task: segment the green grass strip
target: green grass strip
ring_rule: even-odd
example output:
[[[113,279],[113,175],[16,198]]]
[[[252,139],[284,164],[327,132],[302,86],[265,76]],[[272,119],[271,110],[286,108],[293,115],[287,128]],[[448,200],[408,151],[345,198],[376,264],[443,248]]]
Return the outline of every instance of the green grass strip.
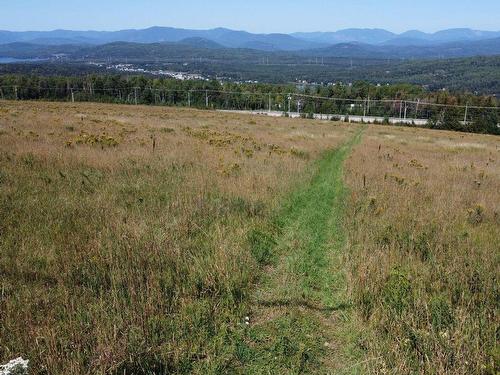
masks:
[[[278,374],[311,373],[359,373],[360,367],[352,364],[359,362],[362,354],[356,346],[358,331],[353,325],[350,300],[347,291],[346,271],[343,262],[343,253],[345,241],[342,225],[347,190],[343,182],[343,163],[355,143],[359,142],[364,128],[360,127],[346,143],[337,149],[327,152],[315,165],[316,171],[310,182],[292,193],[275,219],[275,233],[271,235],[263,233],[253,237],[252,246],[256,253],[262,255],[262,249],[272,244],[273,248],[269,255],[270,266],[266,270],[256,293],[252,320],[242,339],[238,353],[244,373],[267,373]]]

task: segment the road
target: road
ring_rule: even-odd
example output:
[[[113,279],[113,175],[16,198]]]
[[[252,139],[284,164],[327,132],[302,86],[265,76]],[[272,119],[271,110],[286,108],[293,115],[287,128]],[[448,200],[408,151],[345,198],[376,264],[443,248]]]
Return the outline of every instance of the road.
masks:
[[[372,116],[347,115],[324,114],[313,114],[315,119],[326,120],[339,119],[339,121],[345,121],[348,116],[348,122],[362,123],[360,122],[369,123],[374,123],[376,122],[383,123],[385,119],[384,117]],[[283,117],[285,112],[279,111],[270,111],[262,110],[258,111],[244,110],[220,110],[221,112],[238,113],[243,113],[255,115],[261,115],[275,117]],[[428,119],[402,118],[389,118],[388,120],[390,124],[406,124],[420,126],[424,126],[428,124]],[[303,114],[296,112],[289,112],[289,118],[300,118]]]

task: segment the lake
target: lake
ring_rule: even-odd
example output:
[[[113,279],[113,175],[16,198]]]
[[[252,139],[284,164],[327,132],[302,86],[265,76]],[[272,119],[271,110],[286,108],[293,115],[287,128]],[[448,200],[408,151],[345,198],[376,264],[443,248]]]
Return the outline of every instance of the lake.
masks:
[[[36,62],[45,61],[45,59],[20,59],[8,57],[0,57],[0,64],[16,63],[23,62]]]

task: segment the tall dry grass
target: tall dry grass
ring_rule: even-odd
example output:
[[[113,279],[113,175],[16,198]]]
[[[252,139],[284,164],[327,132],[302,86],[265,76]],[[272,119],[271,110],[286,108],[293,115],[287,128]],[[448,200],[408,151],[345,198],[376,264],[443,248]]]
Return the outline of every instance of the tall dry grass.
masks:
[[[238,370],[238,333],[248,308],[247,294],[260,271],[260,266],[249,250],[247,239],[250,230],[262,223],[298,178],[309,173],[307,166],[320,153],[341,143],[350,131],[347,127],[304,120],[270,119],[192,110],[88,104],[29,103],[0,102],[0,363],[21,355],[31,361],[33,374],[86,374],[217,373]]]
[[[346,226],[349,236],[349,261],[351,265],[351,288],[359,311],[369,329],[361,346],[368,351],[368,372],[392,374],[495,374],[500,371],[498,342],[499,322],[499,292],[498,285],[500,246],[500,138],[496,137],[403,128],[371,126],[365,134],[364,141],[356,148],[346,166],[346,178],[352,192]]]

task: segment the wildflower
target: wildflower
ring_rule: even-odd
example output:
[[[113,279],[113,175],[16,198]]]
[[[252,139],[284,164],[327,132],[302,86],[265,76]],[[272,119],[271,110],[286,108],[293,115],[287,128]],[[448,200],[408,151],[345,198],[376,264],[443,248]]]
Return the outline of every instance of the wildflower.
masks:
[[[0,375],[15,375],[13,374],[20,375],[27,374],[28,372],[28,366],[29,360],[25,360],[21,357],[15,359],[4,365],[0,365]]]

